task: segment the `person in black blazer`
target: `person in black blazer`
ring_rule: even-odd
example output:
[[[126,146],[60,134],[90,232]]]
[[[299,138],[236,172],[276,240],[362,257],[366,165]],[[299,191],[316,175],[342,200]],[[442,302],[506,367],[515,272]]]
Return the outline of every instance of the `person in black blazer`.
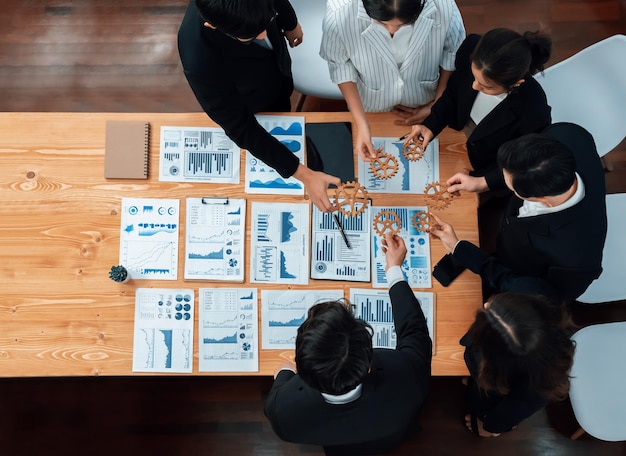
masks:
[[[354,454],[376,454],[387,451],[409,436],[416,429],[414,420],[426,397],[430,382],[432,347],[424,315],[415,296],[405,280],[400,267],[406,255],[406,247],[401,237],[389,233],[384,240],[386,252],[387,275],[397,337],[396,350],[372,348],[372,330],[366,322],[353,316],[342,302],[327,302],[312,307],[306,320],[299,329],[296,341],[296,364],[278,370],[265,404],[264,411],[275,432],[282,439],[290,442],[323,445],[327,454],[347,455]]]
[[[531,75],[542,70],[550,55],[552,39],[540,33],[526,32],[522,35],[512,30],[499,28],[491,30],[483,36],[472,34],[467,37],[456,53],[456,69],[451,77],[443,94],[433,106],[430,114],[421,125],[414,125],[404,144],[422,139],[422,147],[426,147],[432,138],[436,136],[446,127],[465,131],[467,138],[467,150],[473,172],[459,172],[447,180],[448,192],[469,191],[504,190],[505,186],[497,166],[496,157],[499,146],[509,140],[526,134],[543,130],[551,123],[550,109],[543,89]]]
[[[253,114],[260,112],[290,111],[290,99],[293,89],[290,57],[286,46],[285,37],[292,47],[301,44],[303,34],[294,11],[288,0],[240,0],[236,2],[226,2],[222,0],[190,0],[178,33],[178,48],[184,73],[198,101],[204,110],[238,146],[249,151],[284,177],[293,176],[303,182],[314,204],[323,212],[333,209],[326,193],[329,184],[340,185],[340,179],[320,172],[313,171],[303,164],[283,145],[260,126]]]
[[[550,126],[541,134],[527,135],[504,144],[498,154],[498,160],[508,187],[516,193],[511,198],[496,238],[496,258],[517,273],[546,279],[558,292],[563,299],[572,300],[581,295],[602,270],[602,257],[607,229],[607,221],[605,197],[606,192],[604,171],[592,137],[583,127],[570,123],[558,123]]]

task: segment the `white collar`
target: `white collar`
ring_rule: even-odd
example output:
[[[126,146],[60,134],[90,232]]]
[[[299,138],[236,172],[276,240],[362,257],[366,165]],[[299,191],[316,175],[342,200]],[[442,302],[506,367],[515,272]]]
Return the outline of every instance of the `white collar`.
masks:
[[[341,395],[333,395],[325,393],[321,393],[324,399],[327,403],[339,405],[340,404],[346,404],[351,402],[357,399],[361,396],[362,390],[362,384],[359,384],[352,390],[348,392]]]

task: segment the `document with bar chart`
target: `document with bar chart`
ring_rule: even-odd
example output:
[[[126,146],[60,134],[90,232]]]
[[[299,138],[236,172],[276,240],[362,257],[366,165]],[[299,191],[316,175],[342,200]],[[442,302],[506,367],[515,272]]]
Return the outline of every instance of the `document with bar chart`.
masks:
[[[246,150],[245,179],[245,192],[252,194],[277,194],[304,195],[304,185],[294,177],[284,178],[273,169]],[[301,163],[305,163],[304,158],[305,128],[304,117],[294,116],[257,115],[256,118],[259,124],[298,158]]]
[[[131,279],[145,279],[176,280],[178,276],[179,201],[175,199],[122,198],[120,230],[120,253],[119,260],[121,265],[125,266]]]
[[[215,127],[192,127],[162,126],[160,139],[159,180],[173,182],[197,182],[238,184],[240,180],[240,160],[241,150],[225,133],[223,129]]]
[[[431,141],[420,159],[415,161],[409,161],[403,152],[403,141],[399,141],[395,138],[383,137],[373,137],[372,142],[375,149],[382,148],[383,152],[392,156],[393,160],[385,161],[386,171],[388,175],[392,173],[395,165],[396,172],[386,179],[379,179],[371,172],[370,163],[358,158],[358,172],[359,180],[369,193],[403,193],[408,192],[423,195],[426,185],[439,180],[439,156],[438,139],[436,138]]]
[[[190,289],[176,289],[136,288],[134,331],[133,358],[133,372],[186,373],[191,373],[193,366],[194,295],[194,291]]]
[[[259,368],[259,357],[258,304],[256,288],[199,288],[199,372],[257,372]]]
[[[294,349],[298,327],[306,320],[309,308],[315,304],[327,301],[335,301],[343,299],[343,290],[261,290],[262,323],[262,349]]]
[[[217,198],[206,197],[202,198],[186,198],[185,259],[184,279],[193,279],[233,281],[243,282],[244,278],[244,261],[246,201],[242,199]]]
[[[347,241],[343,238],[332,213],[323,213],[313,206],[312,212],[311,279],[322,279],[366,282],[370,282],[370,251],[371,242],[369,216],[369,208],[360,214],[350,217],[339,212],[335,213],[344,231]]]
[[[270,203],[252,202],[250,254],[250,283],[261,283],[308,284],[309,278],[309,230],[310,208],[309,204],[304,203]]]
[[[386,348],[395,349],[397,341],[391,302],[388,290],[356,289],[350,289],[350,301],[355,309],[355,316],[368,322],[374,330],[373,345],[376,348]],[[428,328],[429,334],[433,342],[433,355],[434,353],[435,331],[435,316],[434,293],[430,292],[423,292],[413,291],[414,294],[418,300],[425,317]]]
[[[412,288],[431,288],[432,284],[430,260],[430,242],[428,233],[422,233],[415,228],[413,220],[417,212],[425,212],[429,210],[424,205],[415,207],[371,207],[372,224],[382,227],[386,225],[395,226],[400,223],[401,227],[399,234],[405,241],[407,252],[406,259],[402,265],[402,269],[407,281]],[[381,248],[383,238],[374,229],[372,239],[372,287],[377,288],[388,287],[385,272],[386,259],[384,252]]]

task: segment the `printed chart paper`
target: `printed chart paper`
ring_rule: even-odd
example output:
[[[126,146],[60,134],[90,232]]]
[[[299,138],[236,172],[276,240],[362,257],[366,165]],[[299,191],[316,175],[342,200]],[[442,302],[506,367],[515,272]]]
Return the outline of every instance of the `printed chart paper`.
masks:
[[[193,361],[194,298],[194,291],[190,289],[168,289],[136,288],[134,332],[133,367],[133,372],[192,373]]]
[[[186,241],[184,279],[194,279],[235,281],[243,282],[244,278],[245,219],[246,205],[245,199],[211,198],[187,198],[185,235]]]
[[[255,372],[259,371],[258,330],[258,311],[257,288],[199,288],[199,372]]]
[[[159,180],[174,182],[201,182],[238,184],[240,180],[240,158],[241,150],[225,133],[223,129],[215,127],[188,127],[162,126],[160,140]]]
[[[350,249],[346,244],[335,221],[332,213],[323,213],[313,206],[312,238],[311,249],[311,279],[323,279],[365,282],[370,282],[370,267],[371,261],[370,257],[371,245],[369,208],[365,209],[361,214],[349,217],[339,212],[335,213],[347,237]]]
[[[261,290],[262,302],[262,349],[294,349],[298,327],[306,320],[308,309],[317,303],[340,300],[344,297],[342,290]]]
[[[372,221],[372,227],[376,220],[384,221],[390,218],[398,217],[402,226],[399,235],[404,239],[407,249],[406,259],[401,266],[405,277],[411,288],[432,288],[430,256],[430,242],[428,234],[419,232],[413,225],[412,220],[416,213],[420,211],[428,211],[427,207],[371,207]],[[372,287],[377,288],[387,288],[387,283],[385,271],[386,259],[385,254],[381,248],[383,238],[373,228],[372,245]]]
[[[308,284],[309,276],[308,271],[309,259],[309,225],[310,209],[308,204],[270,203],[253,202],[251,222],[252,228],[251,238],[250,283],[261,283]]]
[[[388,290],[355,289],[350,289],[350,301],[354,307],[356,316],[368,322],[374,328],[373,345],[376,348],[385,348],[396,349],[397,335],[395,329],[392,306]],[[418,300],[425,317],[430,337],[434,345],[435,337],[434,293],[430,292],[421,292],[413,291],[414,294]]]
[[[145,279],[176,280],[178,272],[179,207],[179,200],[169,199],[123,198],[122,203],[120,238],[120,264],[126,267],[131,279]]]
[[[382,137],[373,137],[372,142],[375,149],[382,147],[384,152],[391,155],[397,159],[398,167],[397,172],[391,177],[387,179],[376,178],[371,171],[369,162],[365,162],[359,156],[358,163],[358,171],[359,181],[364,185],[368,192],[377,193],[404,193],[423,194],[427,185],[439,180],[439,147],[437,138],[433,139],[429,144],[422,158],[416,161],[408,161],[402,153],[403,143],[396,138]]]
[[[272,168],[254,156],[246,150],[245,192],[253,194],[277,194],[304,195],[304,185],[294,177],[284,178]],[[304,117],[290,116],[257,115],[256,118],[260,125],[279,141],[289,150],[296,155],[301,163],[305,163],[304,156],[305,133],[304,128]]]

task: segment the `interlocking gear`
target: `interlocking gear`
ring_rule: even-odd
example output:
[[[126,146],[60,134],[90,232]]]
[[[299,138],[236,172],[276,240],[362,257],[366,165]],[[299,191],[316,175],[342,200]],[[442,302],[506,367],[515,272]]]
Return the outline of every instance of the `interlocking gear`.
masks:
[[[385,153],[381,153],[370,162],[370,169],[372,173],[376,178],[383,179],[388,179],[392,177],[397,173],[398,169],[398,161],[393,155]]]
[[[351,181],[353,182],[346,182],[335,189],[333,205],[341,213],[349,217],[355,216],[361,214],[369,203],[367,190],[357,182]]]
[[[417,161],[423,158],[424,153],[423,142],[421,141],[416,142],[412,139],[407,143],[405,144],[402,151],[405,158],[409,161]]]
[[[448,207],[456,195],[447,191],[440,182],[434,182],[427,185],[424,191],[427,201],[427,206],[432,209],[444,209]]]
[[[422,211],[417,211],[412,218],[412,224],[416,230],[422,233],[428,233],[430,230],[430,221],[428,212]]]
[[[391,210],[382,210],[376,214],[373,221],[373,226],[375,230],[379,236],[384,236],[387,232],[391,232],[393,234],[398,234],[402,227],[402,223],[399,215],[395,211]]]

